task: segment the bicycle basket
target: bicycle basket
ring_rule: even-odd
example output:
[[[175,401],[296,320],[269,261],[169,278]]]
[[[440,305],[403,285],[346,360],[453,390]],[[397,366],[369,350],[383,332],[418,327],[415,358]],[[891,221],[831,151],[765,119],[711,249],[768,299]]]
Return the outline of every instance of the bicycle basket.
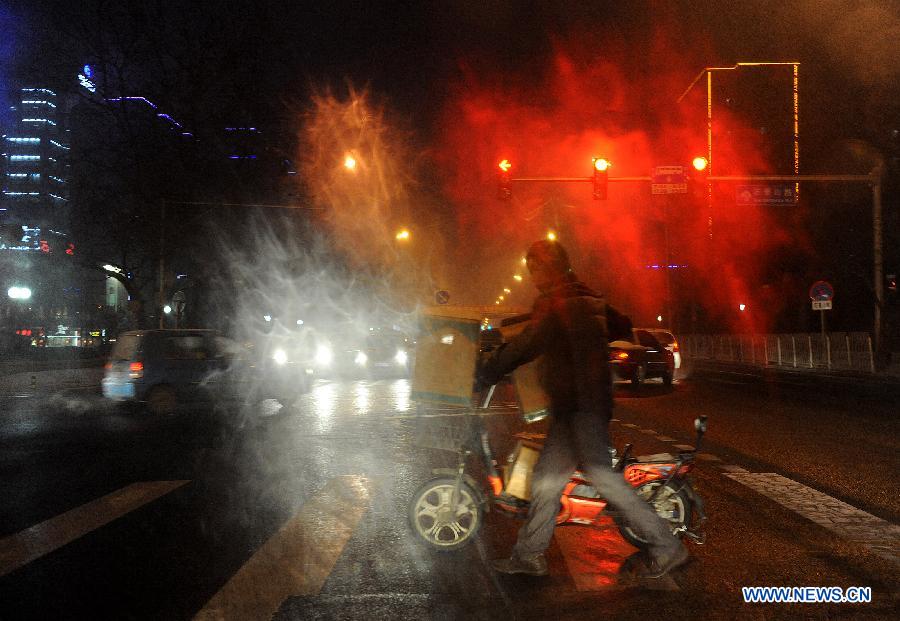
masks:
[[[473,434],[467,418],[463,416],[455,416],[453,417],[442,417],[422,418],[417,420],[414,438],[414,442],[418,447],[457,452],[463,451],[470,447]]]

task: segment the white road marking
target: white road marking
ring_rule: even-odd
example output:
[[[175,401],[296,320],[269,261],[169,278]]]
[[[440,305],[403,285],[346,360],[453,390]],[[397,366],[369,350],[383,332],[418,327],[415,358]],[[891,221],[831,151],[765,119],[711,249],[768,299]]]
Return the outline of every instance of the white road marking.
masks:
[[[879,555],[900,564],[900,527],[804,485],[774,473],[747,473],[728,473],[724,475],[768,497],[785,507],[822,526],[843,538],[866,546]]]
[[[657,435],[657,431],[650,429],[639,429],[639,432],[649,435]]]
[[[621,426],[623,427],[635,429],[638,428],[638,425],[630,423],[622,423]]]
[[[695,447],[691,445],[681,444],[674,444],[673,447],[682,451],[691,451],[695,450]]]
[[[318,495],[303,505],[300,511],[264,544],[205,605],[194,618],[198,620],[271,619],[285,599],[293,596],[314,595],[318,594],[369,505],[369,492],[367,479],[357,476],[341,476],[331,479]]]
[[[656,437],[661,441],[666,442],[675,442],[676,440],[677,439],[673,438],[664,435],[660,435]]]
[[[128,513],[165,495],[186,484],[188,480],[151,481],[132,484],[19,532],[0,539],[0,577],[5,575],[103,526]]]

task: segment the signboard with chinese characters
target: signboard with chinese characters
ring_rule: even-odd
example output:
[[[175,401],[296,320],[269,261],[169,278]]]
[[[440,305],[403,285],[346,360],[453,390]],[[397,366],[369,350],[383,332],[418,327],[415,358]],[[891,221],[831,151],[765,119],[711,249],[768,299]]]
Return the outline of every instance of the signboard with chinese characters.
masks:
[[[683,166],[658,166],[653,168],[651,184],[651,190],[652,194],[680,194],[687,193],[687,182]]]
[[[824,310],[832,310],[832,300],[812,300],[812,310],[816,311],[817,310],[823,311]]]
[[[766,205],[781,206],[792,205],[796,203],[796,193],[795,184],[791,183],[766,183],[764,184],[742,185],[737,186],[736,191],[736,200],[737,204],[742,206],[753,205]]]

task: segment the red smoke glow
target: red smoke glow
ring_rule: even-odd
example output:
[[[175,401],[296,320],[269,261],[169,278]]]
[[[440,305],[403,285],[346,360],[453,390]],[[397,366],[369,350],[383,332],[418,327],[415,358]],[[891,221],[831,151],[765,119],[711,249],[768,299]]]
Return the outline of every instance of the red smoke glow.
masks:
[[[706,156],[706,81],[679,104],[675,100],[710,59],[691,58],[659,35],[647,51],[616,43],[600,48],[584,40],[556,45],[552,59],[520,76],[491,75],[466,66],[442,114],[437,158],[445,176],[445,189],[457,214],[461,240],[458,262],[464,276],[458,284],[473,302],[493,304],[497,292],[511,284],[516,261],[530,242],[554,229],[568,248],[581,277],[607,292],[614,303],[632,314],[638,324],[656,324],[656,315],[669,316],[666,308],[666,270],[647,266],[688,266],[670,269],[671,300],[677,326],[683,332],[722,328],[764,331],[781,311],[779,296],[770,296],[768,308],[759,300],[760,288],[769,283],[778,249],[803,248],[800,207],[735,206],[735,185],[716,185],[710,213],[705,182],[696,184],[688,195],[651,196],[649,183],[610,182],[607,201],[591,200],[591,183],[513,183],[511,202],[497,201],[497,164],[507,157],[512,165],[511,176],[591,177],[592,156],[610,160],[609,178],[650,175],[653,166],[680,165],[699,179],[691,164],[695,156]],[[762,134],[723,108],[715,110],[713,174],[755,174],[776,169],[766,160]],[[515,284],[514,304],[527,305],[533,292]],[[755,313],[737,311],[740,303],[748,303]],[[793,221],[787,220],[783,210],[791,209]]]

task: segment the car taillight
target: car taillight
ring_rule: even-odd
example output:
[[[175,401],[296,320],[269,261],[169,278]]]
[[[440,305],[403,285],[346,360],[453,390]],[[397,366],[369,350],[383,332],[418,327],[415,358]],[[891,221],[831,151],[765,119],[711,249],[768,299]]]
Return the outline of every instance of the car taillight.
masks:
[[[678,471],[678,476],[685,476],[693,470],[694,464],[692,463],[688,463],[681,466]]]
[[[679,346],[677,342],[678,341],[673,341],[672,345],[673,347],[673,352],[679,352]]]
[[[143,373],[144,366],[142,362],[132,362],[129,366],[129,374],[131,378],[138,378],[142,377]]]
[[[617,359],[621,360],[625,360],[629,358],[629,354],[627,352],[621,351],[616,353],[614,357]]]
[[[104,366],[105,369],[107,370],[111,370],[113,365],[112,364],[111,362],[107,362]]]

